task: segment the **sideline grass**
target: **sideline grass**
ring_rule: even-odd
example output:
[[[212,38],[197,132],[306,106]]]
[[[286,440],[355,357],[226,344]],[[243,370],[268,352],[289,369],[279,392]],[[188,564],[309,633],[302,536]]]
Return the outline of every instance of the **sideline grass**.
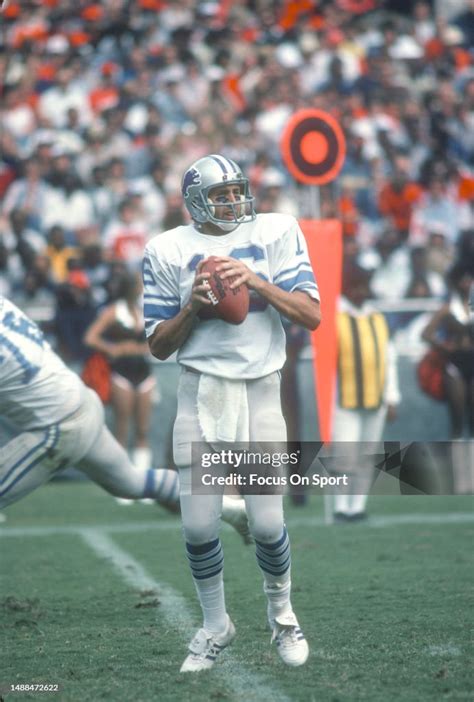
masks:
[[[223,530],[227,603],[239,632],[231,653],[250,671],[263,675],[293,702],[317,702],[465,700],[473,698],[468,671],[470,603],[473,570],[471,553],[474,524],[396,525],[377,530],[367,525],[319,527],[291,526],[291,520],[322,514],[322,502],[315,497],[306,509],[287,508],[293,556],[294,605],[311,647],[311,657],[304,669],[286,669],[270,647],[261,582],[252,547],[244,549],[234,532]],[[197,676],[180,676],[178,672],[188,641],[160,615],[160,591],[139,591],[127,585],[106,560],[98,558],[77,535],[58,535],[0,538],[0,645],[2,652],[0,686],[5,700],[52,699],[68,702],[95,700],[154,702],[221,700],[231,702],[238,699],[213,671]],[[26,526],[61,526],[73,524],[100,528],[104,524],[130,525],[152,520],[177,524],[176,519],[151,506],[121,507],[90,483],[52,483],[6,511],[9,520],[1,529]],[[112,540],[145,568],[152,578],[184,596],[198,626],[199,612],[184,556],[181,532],[178,527],[163,531],[113,533]],[[469,497],[374,497],[370,512],[380,515],[469,511],[473,503]],[[59,683],[61,690],[57,695],[13,693],[4,695],[7,683]]]

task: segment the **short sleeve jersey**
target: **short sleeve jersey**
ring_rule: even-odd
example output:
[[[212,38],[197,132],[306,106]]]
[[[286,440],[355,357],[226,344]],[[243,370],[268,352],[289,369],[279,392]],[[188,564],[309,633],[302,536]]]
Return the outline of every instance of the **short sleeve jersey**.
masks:
[[[72,413],[79,407],[84,391],[84,384],[73,372],[68,369],[46,341],[40,328],[16,306],[0,295],[0,414],[8,419],[23,430],[42,428],[60,421]]]
[[[289,292],[302,291],[319,301],[318,289],[309,259],[304,236],[294,216],[278,214],[261,214],[252,222],[242,224],[232,232],[216,236],[201,233],[193,225],[181,226],[154,237],[146,247],[143,266],[145,327],[147,336],[151,336],[159,324],[176,316],[184,305],[189,302],[198,263],[211,255],[224,256],[240,259],[261,278]],[[279,312],[251,289],[249,314],[241,325],[232,325],[218,319],[202,320],[197,317],[192,331],[178,352],[178,362],[203,373],[231,379],[250,379],[262,377],[282,368],[285,358],[285,335]]]

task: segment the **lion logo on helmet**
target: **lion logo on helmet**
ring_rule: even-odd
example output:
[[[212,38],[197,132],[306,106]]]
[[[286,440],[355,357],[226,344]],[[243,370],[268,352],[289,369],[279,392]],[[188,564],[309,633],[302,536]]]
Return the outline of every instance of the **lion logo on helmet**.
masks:
[[[187,198],[189,194],[188,191],[190,187],[200,185],[202,182],[201,175],[196,168],[191,168],[186,171],[183,180],[182,189],[183,197]]]

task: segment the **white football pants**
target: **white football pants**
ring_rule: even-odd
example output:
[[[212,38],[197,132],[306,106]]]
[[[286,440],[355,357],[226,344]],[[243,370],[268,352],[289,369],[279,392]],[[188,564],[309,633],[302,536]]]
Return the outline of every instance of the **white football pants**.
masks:
[[[348,514],[363,512],[366,505],[374,474],[373,464],[367,464],[366,455],[372,453],[383,453],[383,447],[381,443],[387,412],[387,407],[384,403],[380,408],[374,410],[358,409],[346,409],[336,405],[334,415],[332,437],[334,443],[331,451],[332,455],[341,457],[349,476],[350,484],[346,490],[334,496],[334,511]],[[342,442],[338,447],[337,442]]]
[[[18,500],[52,478],[56,472],[68,466],[74,466],[86,474],[95,482],[114,495],[133,499],[142,497],[147,471],[140,471],[133,466],[125,450],[116,440],[106,426],[103,406],[95,392],[87,389],[82,403],[76,412],[64,420],[46,428],[22,433],[0,448],[0,508]]]
[[[203,495],[192,494],[191,485],[191,443],[204,441],[197,414],[197,394],[200,375],[183,369],[178,386],[178,407],[173,436],[174,460],[179,469],[181,512],[184,532],[186,541],[191,544],[202,544],[214,540],[218,535],[222,505],[222,493]],[[259,379],[247,381],[247,392],[249,412],[250,441],[286,442],[286,425],[281,411],[280,388],[280,376],[277,372]],[[253,536],[258,541],[268,543],[276,542],[282,535],[284,525],[282,495],[245,495],[245,500],[250,530]]]

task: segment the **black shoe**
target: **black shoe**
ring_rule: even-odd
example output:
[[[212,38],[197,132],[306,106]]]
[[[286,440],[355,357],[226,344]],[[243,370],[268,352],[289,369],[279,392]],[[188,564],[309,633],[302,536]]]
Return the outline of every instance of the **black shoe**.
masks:
[[[351,514],[346,517],[348,521],[355,522],[360,522],[365,521],[369,518],[367,514],[364,510],[364,512],[360,512]]]
[[[334,523],[346,523],[350,520],[350,516],[345,513],[341,512],[335,512],[333,516],[333,519]]]

